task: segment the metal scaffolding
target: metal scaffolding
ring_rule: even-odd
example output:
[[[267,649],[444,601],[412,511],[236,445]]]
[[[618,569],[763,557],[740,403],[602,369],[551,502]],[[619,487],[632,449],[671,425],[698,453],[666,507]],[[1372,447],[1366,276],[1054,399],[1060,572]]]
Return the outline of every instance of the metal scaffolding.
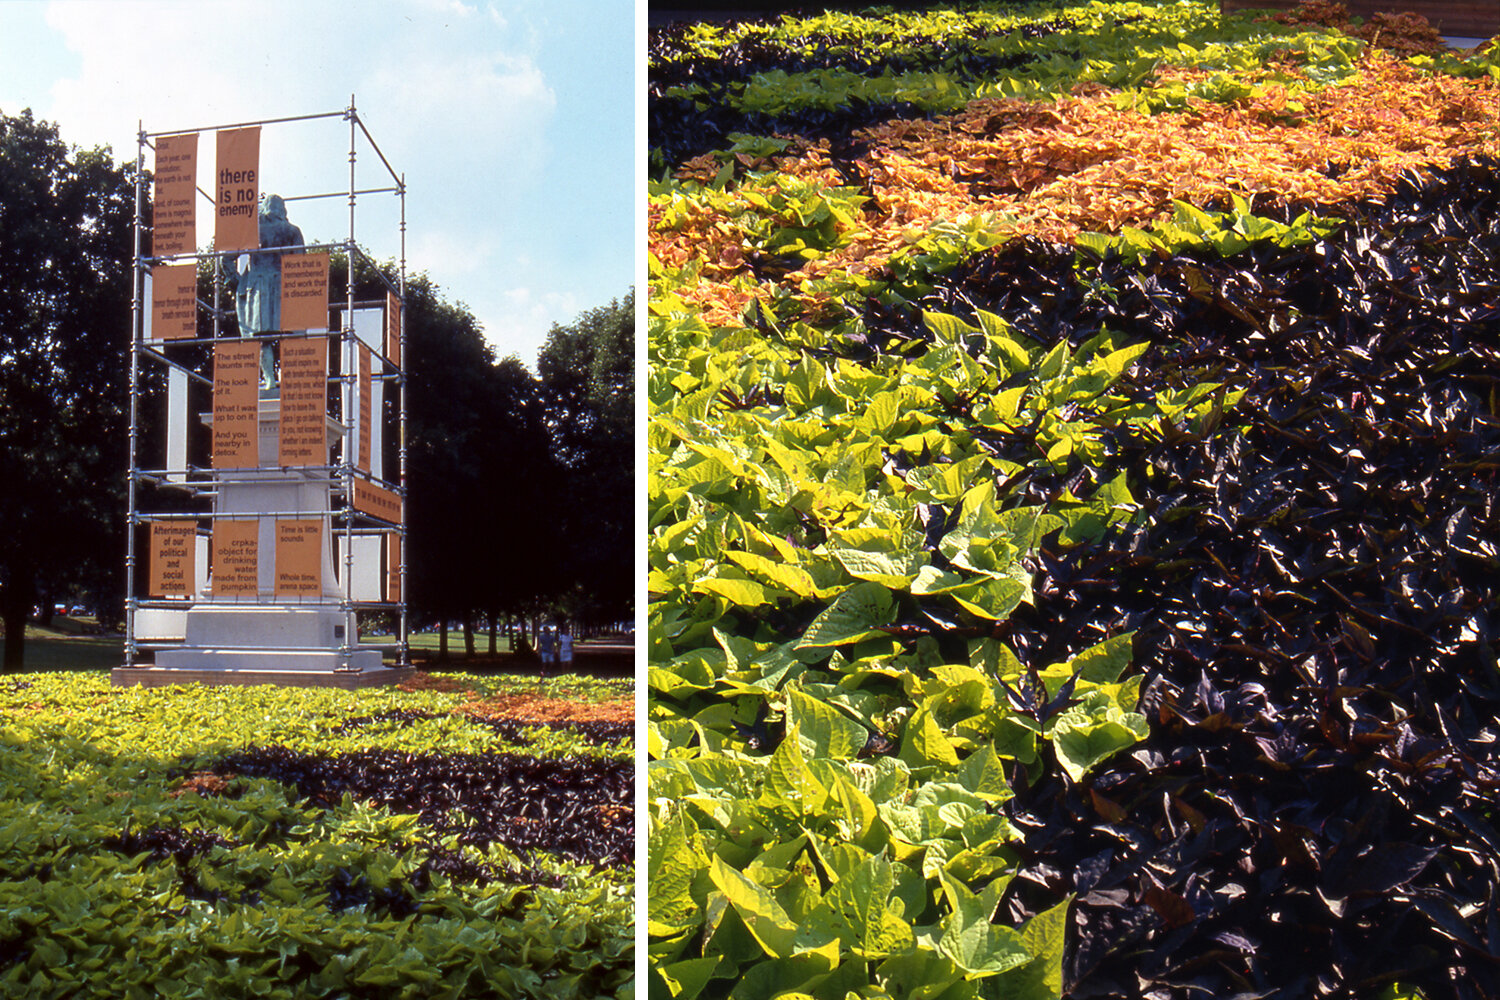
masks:
[[[406,187],[361,120],[352,97],[343,111],[260,120],[203,128],[150,132],[138,127],[129,375],[129,462],[127,485],[126,621],[125,668],[137,667],[142,652],[175,648],[181,641],[158,634],[140,637],[141,612],[179,612],[222,605],[277,609],[337,608],[345,622],[335,671],[358,671],[354,653],[383,647],[358,643],[357,612],[382,611],[395,613],[397,666],[410,666],[407,606],[407,334],[404,312],[406,284]],[[284,253],[314,250],[343,251],[348,264],[342,303],[329,291],[327,332],[278,331],[246,337],[224,332],[225,302],[224,260],[244,251],[212,249],[152,256],[143,252],[147,226],[144,182],[147,152],[162,138],[339,118],[348,122],[348,188],[340,191],[280,195],[285,202],[348,197],[348,229],[345,241],[254,251]],[[174,467],[169,453],[162,462],[142,461],[142,408],[149,395],[142,380],[153,371],[181,381],[184,442],[191,427],[190,386],[212,387],[212,346],[222,343],[281,343],[304,337],[327,337],[335,373],[327,379],[336,401],[323,417],[333,431],[324,433],[325,464],[288,467],[265,465],[257,450],[256,468],[226,469],[193,464],[191,459]],[[326,518],[323,546],[338,555],[337,539],[342,539],[342,567],[336,571],[339,597],[304,598],[261,592],[254,597],[218,595],[190,580],[188,596],[152,596],[142,573],[138,539],[156,522],[192,523],[195,552],[205,531],[220,520]],[[211,319],[211,336],[147,340],[146,278],[155,266],[188,261],[212,270],[212,302],[205,303],[195,295],[194,324],[198,331],[205,312]],[[360,407],[359,348],[370,351],[370,386],[394,386],[396,399],[396,478],[391,481],[387,462],[371,463],[382,475],[358,467],[354,427]],[[325,510],[218,511],[221,489],[275,473],[286,474],[288,483],[315,487],[328,498]],[[394,279],[356,242],[356,211],[361,198],[394,194],[399,201],[399,258]],[[399,564],[388,557],[376,561],[399,579],[395,601],[355,597],[355,539],[383,536],[399,546]],[[356,333],[356,315],[387,304],[356,302],[356,269],[362,262],[366,278],[377,278],[398,304],[399,326],[393,330],[399,349],[394,360],[382,334],[378,349]],[[399,499],[399,511],[393,520],[356,508],[356,490],[361,485],[391,492]],[[358,187],[356,173],[362,139],[383,175],[377,186]],[[381,406],[371,406],[371,426],[359,428],[368,443],[373,428],[384,428],[388,391],[381,389]],[[145,511],[139,506],[146,486],[158,492],[166,509]],[[269,653],[305,653],[306,646],[265,647]],[[194,181],[195,193],[213,206],[216,199]],[[338,441],[336,459],[326,453]],[[257,548],[257,561],[271,556]],[[377,590],[388,598],[388,583]]]

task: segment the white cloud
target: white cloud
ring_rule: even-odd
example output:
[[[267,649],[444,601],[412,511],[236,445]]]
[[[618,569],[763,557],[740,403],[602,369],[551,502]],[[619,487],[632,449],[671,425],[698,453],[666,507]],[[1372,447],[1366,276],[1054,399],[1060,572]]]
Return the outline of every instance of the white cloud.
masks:
[[[574,86],[595,68],[559,57],[574,43],[547,27],[556,11],[532,0],[372,0],[305,4],[299,0],[55,0],[46,7],[46,23],[73,58],[58,59],[18,99],[60,126],[65,140],[83,146],[110,144],[119,159],[134,158],[137,121],[150,131],[202,128],[272,117],[341,111],[355,94],[362,121],[396,171],[407,177],[408,269],[429,274],[449,300],[469,305],[500,356],[516,355],[531,366],[551,324],[570,322],[596,292],[595,247],[583,254],[574,241],[596,239],[599,220],[614,217],[592,196],[607,177],[578,190],[579,157],[594,162],[601,137],[577,125],[581,89],[590,108],[626,96],[618,81],[601,79],[591,90]],[[287,196],[348,190],[348,125],[337,118],[269,126],[262,131],[262,190]],[[398,199],[378,195],[360,198],[355,238],[379,260],[400,254]],[[310,240],[340,240],[349,226],[344,197],[290,203],[291,218]],[[384,186],[390,178],[360,142],[358,187]],[[214,155],[213,135],[200,136],[200,185],[208,187]],[[550,80],[542,66],[568,66],[568,79]],[[572,13],[596,26],[603,12]],[[211,235],[205,211],[198,241]]]
[[[392,143],[418,157],[441,145],[449,167],[482,171],[475,180],[514,176],[539,169],[550,153],[543,132],[556,106],[556,98],[535,64],[526,56],[499,52],[483,54],[446,54],[436,51],[412,54],[397,65],[382,65],[363,81],[369,105],[380,108],[384,131],[397,137]]]
[[[420,263],[420,270],[429,272],[439,284],[462,281],[474,276],[482,277],[490,274],[489,265],[502,251],[497,239],[485,237],[467,239],[447,229],[430,229],[413,233],[408,244],[408,258]]]
[[[580,302],[578,295],[570,291],[537,291],[524,287],[513,287],[502,290],[497,297],[494,314],[502,317],[497,327],[486,323],[486,337],[498,357],[516,355],[529,367],[535,370],[537,356],[552,326],[569,324],[588,306]]]
[[[458,17],[469,17],[477,14],[477,8],[474,4],[465,3],[460,0],[417,0],[418,6],[436,13],[452,15]]]

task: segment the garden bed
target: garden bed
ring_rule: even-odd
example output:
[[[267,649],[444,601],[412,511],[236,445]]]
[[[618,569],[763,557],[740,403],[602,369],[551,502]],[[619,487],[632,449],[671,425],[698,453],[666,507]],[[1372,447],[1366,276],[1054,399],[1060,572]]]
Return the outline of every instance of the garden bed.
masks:
[[[1499,775],[1495,486],[1500,308],[1500,68],[1489,55],[1379,49],[1327,25],[1222,18],[1206,4],[1088,4],[805,18],[668,30],[653,36],[651,413],[651,966],[663,997],[840,995],[847,989],[938,997],[1486,997],[1500,992],[1500,944],[1493,923],[1500,845],[1488,804]]]
[[[412,995],[616,997],[629,991],[633,975],[633,754],[629,732],[589,733],[560,719],[549,726],[515,716],[505,728],[460,707],[469,704],[615,704],[629,684],[562,678],[550,683],[468,678],[459,692],[216,688],[111,689],[105,676],[81,673],[20,675],[0,683],[0,765],[6,785],[0,827],[0,893],[6,900],[0,930],[0,991],[13,996],[408,996]]]

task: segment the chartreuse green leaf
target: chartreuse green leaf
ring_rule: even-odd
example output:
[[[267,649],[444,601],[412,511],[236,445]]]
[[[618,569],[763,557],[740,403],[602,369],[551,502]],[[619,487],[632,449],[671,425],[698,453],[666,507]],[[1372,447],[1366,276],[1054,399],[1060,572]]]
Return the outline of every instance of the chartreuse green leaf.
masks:
[[[891,862],[882,856],[873,856],[866,859],[857,869],[841,878],[823,897],[821,904],[806,917],[797,935],[799,947],[820,948],[833,938],[859,958],[873,959],[910,950],[915,943],[913,930],[903,917],[901,900],[894,895],[895,876]]]
[[[969,585],[969,580],[965,576],[928,565],[922,567],[910,585],[910,591],[913,595],[926,596],[956,592]]]
[[[873,801],[859,786],[849,770],[837,770],[827,766],[827,761],[817,761],[826,770],[821,780],[830,788],[829,806],[836,813],[841,834],[850,841],[864,842],[872,832],[879,815]]]
[[[849,759],[864,749],[869,734],[865,727],[824,702],[815,699],[795,688],[787,690],[786,717],[789,730],[794,729],[809,745],[814,757]]]
[[[716,674],[703,652],[691,652],[663,665],[648,667],[648,683],[652,689],[662,694],[680,698],[711,689],[716,681]]]
[[[669,936],[692,928],[701,922],[701,911],[691,892],[694,876],[699,866],[689,852],[686,835],[679,824],[674,824],[666,830],[660,842],[662,850],[650,859],[649,874],[653,903],[648,914],[648,933],[654,936]]]
[[[1028,589],[1023,582],[1010,578],[980,578],[949,592],[953,600],[966,610],[979,617],[995,621],[1003,621],[1028,598]]]
[[[655,967],[653,971],[660,979],[672,1000],[694,1000],[705,988],[720,962],[719,957],[703,957],[675,962]]]
[[[1377,1000],[1425,1000],[1425,995],[1418,989],[1398,983],[1392,983],[1376,995]]]
[[[900,758],[913,767],[923,767],[934,765],[952,768],[959,763],[955,747],[928,707],[924,706],[917,710],[907,724],[900,747]]]
[[[1022,673],[1024,668],[1015,654],[1009,647],[996,640],[987,638],[971,641],[969,645],[970,665],[988,676],[998,678],[1010,678],[1017,677]]]
[[[981,330],[953,316],[941,313],[925,312],[923,316],[923,322],[934,335],[938,345],[954,345],[964,347],[970,337],[980,334]]]
[[[926,566],[931,558],[926,552],[913,549],[904,551],[882,551],[838,546],[831,549],[833,555],[852,577],[876,583],[893,590],[905,590]]]
[[[992,918],[1006,884],[1002,881],[992,882],[976,894],[955,877],[941,871],[939,875],[944,895],[950,905],[950,913],[936,946],[962,969],[971,974],[990,975],[1001,973],[1030,961],[1033,956],[1015,929],[993,923]]]
[[[1081,780],[1085,772],[1109,756],[1145,738],[1150,730],[1145,718],[1137,713],[1123,711],[1106,692],[1095,690],[1085,695],[1079,702],[1050,720],[1046,733],[1063,768],[1074,781]]]
[[[1069,664],[1071,671],[1082,679],[1097,684],[1114,683],[1131,663],[1133,632],[1113,637],[1074,656]]]
[[[1080,694],[1101,686],[1114,684],[1131,663],[1133,633],[1123,633],[1081,652],[1068,661],[1050,665],[1039,672],[1050,695],[1054,696],[1068,680],[1077,677],[1076,689]]]
[[[780,559],[772,559],[751,552],[730,550],[723,554],[753,576],[760,578],[772,586],[799,598],[810,598],[819,596],[820,590],[809,573],[804,569]]]
[[[795,949],[796,926],[769,890],[752,879],[748,878],[716,856],[710,862],[709,875],[716,889],[735,911],[751,934],[768,955],[779,958],[791,955]]]
[[[852,586],[841,594],[813,620],[797,645],[797,649],[809,649],[849,644],[881,634],[880,629],[891,622],[894,616],[894,602],[889,589],[876,583],[862,582]]]
[[[786,736],[768,760],[762,802],[768,806],[785,809],[793,816],[815,816],[821,813],[827,801],[828,789],[815,777],[802,752],[799,731],[796,726],[788,726]]]
[[[695,588],[698,592],[715,594],[724,598],[732,604],[744,607],[755,607],[773,602],[780,592],[777,589],[741,576],[711,576],[698,581]]]
[[[1007,782],[998,756],[992,746],[987,745],[968,757],[957,770],[956,777],[962,786],[977,796],[989,802],[1001,802],[1013,797],[1014,793]]]
[[[1020,929],[1021,943],[1033,957],[1029,962],[1009,973],[1003,982],[1010,995],[1021,997],[1057,997],[1062,995],[1062,970],[1067,917],[1070,901],[1065,900],[1031,917]]]

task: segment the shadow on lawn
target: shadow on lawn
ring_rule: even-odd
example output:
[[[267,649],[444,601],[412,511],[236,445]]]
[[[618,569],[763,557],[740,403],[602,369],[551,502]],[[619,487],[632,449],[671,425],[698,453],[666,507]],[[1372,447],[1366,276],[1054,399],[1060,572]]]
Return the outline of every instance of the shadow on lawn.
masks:
[[[66,631],[29,626],[27,630],[23,672],[58,672],[110,670],[124,663],[123,638],[118,635],[70,634]],[[441,660],[434,649],[412,648],[413,664],[423,669],[486,675],[521,675],[542,673],[541,659],[537,654],[504,652],[494,655],[479,651],[472,657],[464,655],[461,642],[458,651]],[[632,637],[625,636],[582,641],[576,645],[574,663],[569,673],[600,678],[631,677],[634,672],[634,646]]]
[[[29,626],[24,647],[22,672],[39,672],[105,670],[120,666],[124,661],[123,637],[116,635],[73,635]]]
[[[461,652],[450,654],[447,659],[439,659],[433,650],[413,650],[412,660],[419,668],[487,675],[508,675],[539,674],[543,672],[540,657],[534,653],[502,653],[494,656],[478,652],[472,657],[466,656]],[[567,673],[604,678],[631,677],[634,673],[634,642],[627,637],[585,641],[575,645],[572,669]],[[553,675],[562,672],[555,669],[548,672]]]

